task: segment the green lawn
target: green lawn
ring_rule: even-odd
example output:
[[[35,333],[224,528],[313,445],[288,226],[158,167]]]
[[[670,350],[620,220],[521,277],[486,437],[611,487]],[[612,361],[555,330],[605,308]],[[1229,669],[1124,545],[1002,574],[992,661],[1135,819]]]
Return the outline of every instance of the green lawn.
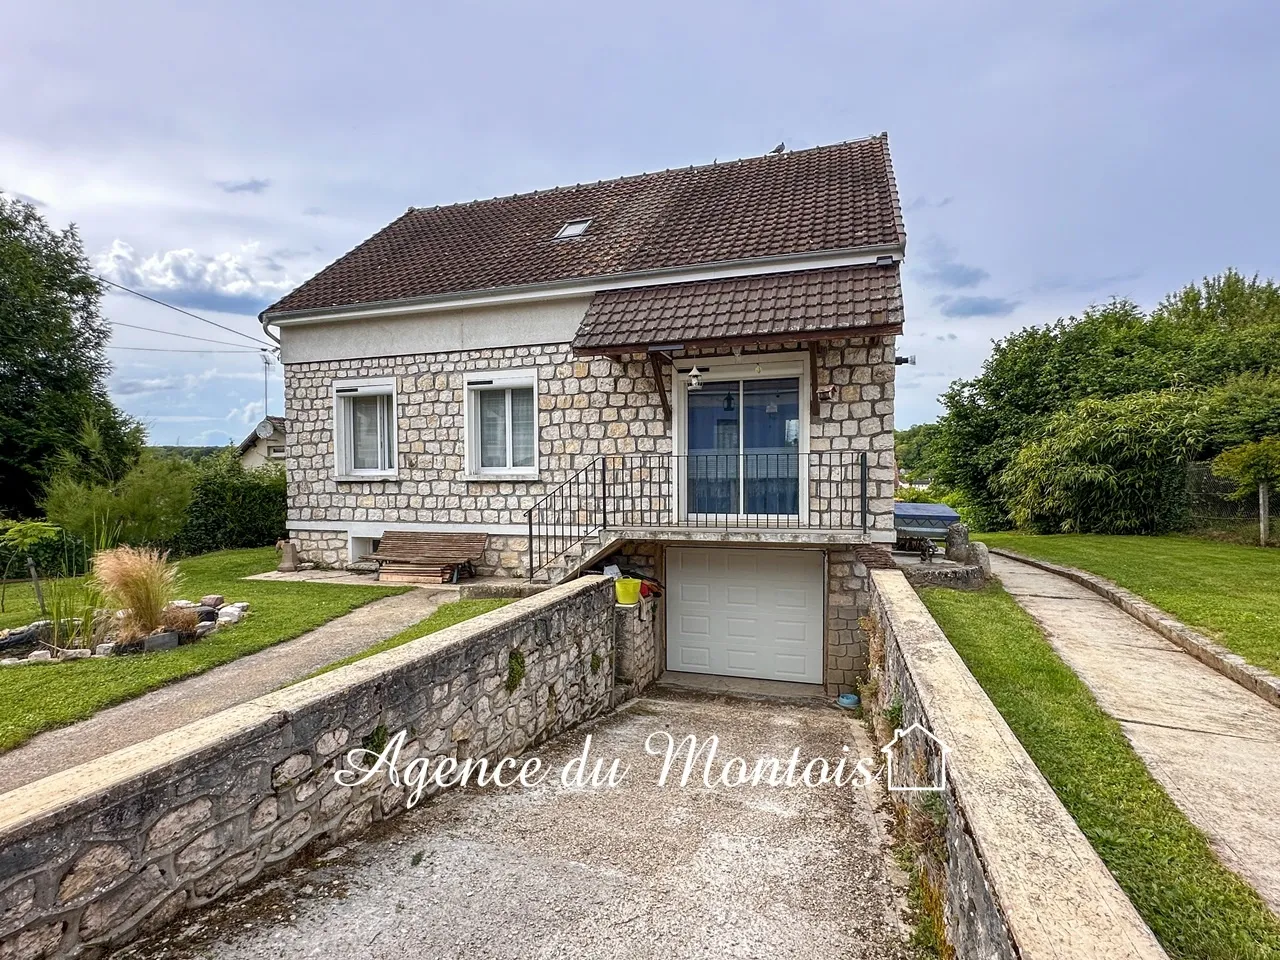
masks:
[[[976,536],[990,546],[1006,548],[1026,555],[1082,569],[1108,579],[1141,596],[1177,618],[1211,636],[1255,665],[1280,675],[1280,550],[1208,541],[1180,536],[1145,537],[1141,536],[1064,535],[1040,536],[1012,533]]]
[[[273,547],[219,552],[180,561],[183,582],[179,595],[193,600],[210,593],[221,593],[230,601],[249,601],[250,613],[240,624],[220,629],[201,641],[167,652],[56,664],[0,668],[0,751],[13,748],[41,731],[79,721],[108,706],[127,700],[180,678],[193,675],[299,635],[371,601],[413,588],[340,585],[241,580],[245,576],[273,569],[278,561]],[[38,618],[31,585],[9,586],[7,611],[0,625],[13,626]]]
[[[1259,960],[1280,957],[1280,923],[1249,886],[1219,863],[1202,835],[1179,811],[1132,750],[1117,723],[1099,709],[1087,688],[1051,649],[1034,622],[999,585],[972,592],[928,588],[921,593],[928,608],[1170,956],[1184,960]]]
[[[33,587],[29,582],[11,582],[4,586],[4,612],[0,614],[0,630],[21,626],[41,618]]]
[[[377,643],[363,651],[331,664],[311,675],[316,676],[385,651],[507,605],[514,600],[494,598],[455,601],[441,606],[427,618],[391,637]]]

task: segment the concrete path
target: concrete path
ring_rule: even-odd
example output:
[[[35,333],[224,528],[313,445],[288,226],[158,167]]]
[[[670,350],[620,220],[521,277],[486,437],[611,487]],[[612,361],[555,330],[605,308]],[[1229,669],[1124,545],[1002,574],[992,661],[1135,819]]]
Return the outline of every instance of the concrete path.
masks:
[[[21,746],[0,755],[0,793],[155,736],[306,677],[323,666],[363,650],[426,618],[443,602],[455,598],[455,592],[418,589],[372,602],[298,637],[99,712],[79,723],[42,733]]]
[[[1019,562],[992,555],[992,567],[1008,592],[1038,621],[1055,650],[1090,689],[1102,709],[1116,719],[1146,766],[1184,813],[1206,835],[1222,861],[1251,884],[1280,916],[1280,710],[1197,660],[1094,593],[1066,579]]]
[[[533,789],[458,790],[389,821],[362,842],[335,848],[315,862],[172,924],[166,930],[119,952],[116,960],[298,960],[315,957],[403,960],[410,958],[761,958],[905,960],[902,878],[890,859],[880,788],[806,788],[657,786],[660,759],[646,754],[643,743],[653,731],[721,737],[720,757],[766,755],[839,758],[846,744],[854,756],[873,756],[861,723],[831,708],[783,701],[735,700],[678,692],[642,699],[536,751],[556,777]],[[631,765],[624,783],[611,790],[565,789],[557,776],[568,759],[581,755],[586,733],[592,733],[592,756]]]

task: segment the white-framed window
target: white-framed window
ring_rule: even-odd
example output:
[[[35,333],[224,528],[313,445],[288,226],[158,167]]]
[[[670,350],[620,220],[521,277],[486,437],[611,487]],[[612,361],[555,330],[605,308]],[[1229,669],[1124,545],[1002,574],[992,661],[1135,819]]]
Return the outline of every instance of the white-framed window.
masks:
[[[395,478],[397,474],[396,381],[394,377],[333,381],[336,476],[349,479]]]
[[[466,474],[475,476],[536,477],[538,473],[537,382],[534,370],[475,372],[466,376],[465,422],[466,442]]]

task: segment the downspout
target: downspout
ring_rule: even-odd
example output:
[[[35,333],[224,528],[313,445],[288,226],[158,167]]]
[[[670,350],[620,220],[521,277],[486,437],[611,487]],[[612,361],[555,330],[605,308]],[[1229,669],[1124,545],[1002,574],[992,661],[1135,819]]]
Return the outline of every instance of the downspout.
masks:
[[[268,327],[268,321],[266,318],[267,309],[258,314],[258,319],[264,333],[268,337],[279,347],[281,344],[279,337],[272,332]]]

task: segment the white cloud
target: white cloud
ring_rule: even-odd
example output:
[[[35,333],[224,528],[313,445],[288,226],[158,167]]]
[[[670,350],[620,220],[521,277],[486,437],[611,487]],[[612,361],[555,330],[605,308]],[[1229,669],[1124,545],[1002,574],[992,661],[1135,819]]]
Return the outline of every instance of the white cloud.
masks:
[[[260,372],[242,371],[221,371],[214,366],[196,373],[172,374],[161,377],[143,378],[117,378],[111,382],[110,393],[121,396],[128,396],[182,390],[191,391],[213,380],[236,380],[261,382],[262,376]]]
[[[249,401],[242,407],[234,408],[227,413],[226,420],[238,419],[246,425],[256,424],[262,420],[265,408],[262,401]]]
[[[171,250],[142,257],[129,243],[117,238],[96,261],[97,271],[106,279],[155,296],[180,306],[235,313],[255,313],[296,286],[278,261],[261,253],[256,242],[242,245],[238,251],[208,255],[189,248]]]

